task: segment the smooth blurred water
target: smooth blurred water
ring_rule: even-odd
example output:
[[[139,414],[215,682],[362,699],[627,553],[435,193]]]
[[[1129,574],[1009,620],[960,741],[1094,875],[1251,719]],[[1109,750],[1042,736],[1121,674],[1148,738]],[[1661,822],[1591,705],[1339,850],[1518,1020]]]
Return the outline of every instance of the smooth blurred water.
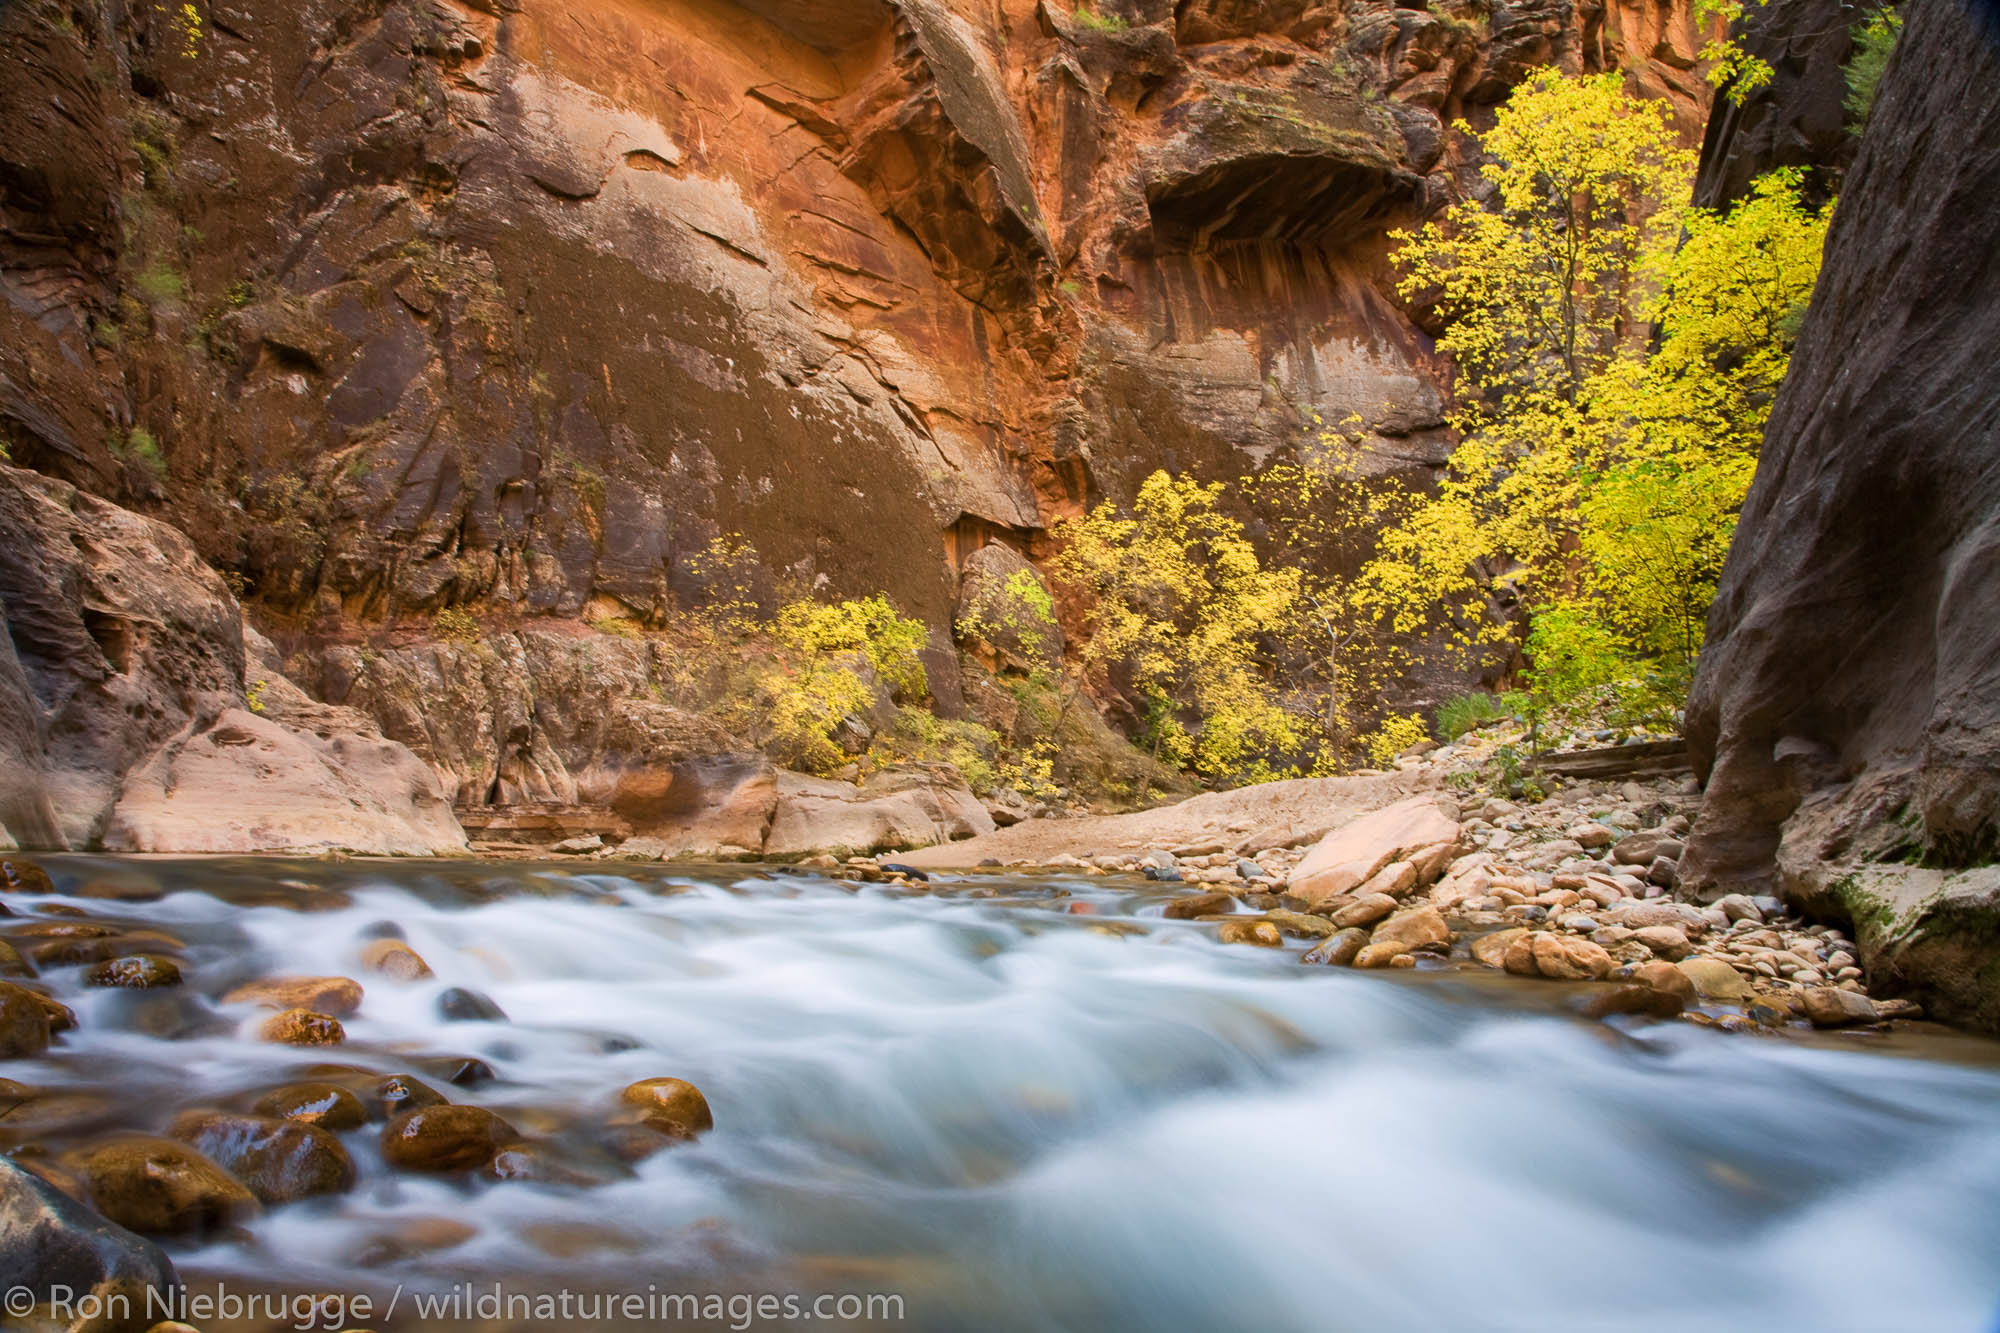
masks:
[[[353,1195],[270,1212],[243,1238],[179,1256],[190,1273],[329,1289],[500,1276],[530,1286],[755,1282],[758,1290],[896,1291],[906,1298],[906,1327],[930,1330],[1702,1330],[1990,1330],[2000,1287],[2000,1073],[1992,1068],[1662,1024],[1622,1032],[1565,1016],[1562,987],[1429,973],[1389,976],[1300,967],[1297,952],[1217,945],[1208,926],[1159,919],[1159,900],[1128,882],[982,879],[1017,896],[982,900],[957,884],[932,895],[725,873],[631,877],[518,867],[150,865],[73,858],[57,864],[64,888],[96,873],[159,875],[184,889],[154,903],[89,905],[181,934],[203,991],[258,973],[357,975],[368,996],[337,1059],[392,1071],[409,1052],[479,1054],[499,1079],[453,1093],[546,1133],[597,1123],[628,1081],[674,1074],[706,1091],[718,1129],[594,1191],[397,1177],[378,1166],[369,1130],[347,1135],[365,1177]],[[138,1123],[277,1082],[322,1056],[248,1041],[259,1014],[224,1005],[225,1031],[171,1042],[112,1029],[130,996],[66,989],[83,1019],[60,1059],[7,1071],[29,1082],[115,1082],[131,1091]],[[466,1218],[480,1233],[458,1249],[360,1271],[342,1258],[399,1217]],[[366,927],[393,920],[438,975],[404,985],[356,970]],[[329,911],[242,905],[245,887],[283,872],[345,891]],[[484,992],[509,1014],[508,1023],[442,1023],[435,998],[454,984]]]

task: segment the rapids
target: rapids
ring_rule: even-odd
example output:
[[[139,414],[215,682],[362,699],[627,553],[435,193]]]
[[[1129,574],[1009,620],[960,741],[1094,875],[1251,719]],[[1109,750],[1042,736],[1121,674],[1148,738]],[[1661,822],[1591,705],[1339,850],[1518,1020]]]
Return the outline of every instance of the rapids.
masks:
[[[139,996],[80,988],[73,970],[48,975],[81,1022],[48,1057],[0,1070],[26,1083],[114,1091],[121,1123],[156,1131],[180,1107],[234,1102],[324,1059],[399,1072],[413,1053],[479,1056],[497,1077],[449,1094],[493,1108],[534,1135],[581,1134],[629,1081],[674,1074],[707,1093],[718,1128],[593,1190],[394,1175],[364,1129],[344,1135],[363,1177],[350,1195],[271,1210],[238,1235],[173,1251],[185,1277],[209,1286],[402,1294],[393,1327],[695,1327],[696,1321],[410,1319],[415,1293],[484,1290],[898,1295],[904,1318],[816,1320],[822,1326],[942,1330],[1715,1331],[1990,1331],[2000,1286],[2000,1061],[1983,1041],[1732,1036],[1681,1023],[1615,1028],[1570,1017],[1575,988],[1445,969],[1366,974],[1299,966],[1298,952],[1218,945],[1209,926],[1160,919],[1161,897],[1135,881],[998,875],[938,884],[930,894],[737,869],[119,860],[47,858],[63,893],[84,885],[128,900],[43,899],[158,927],[185,940],[190,984],[171,1024],[147,1019]],[[368,992],[340,1050],[304,1051],[250,1041],[258,1014],[213,998],[258,974],[354,975]],[[405,984],[356,970],[369,927],[393,920],[437,976]],[[439,1252],[371,1250],[370,1240],[427,1217],[470,1222],[477,1234]],[[443,1022],[436,998],[454,985],[490,996],[508,1022]]]

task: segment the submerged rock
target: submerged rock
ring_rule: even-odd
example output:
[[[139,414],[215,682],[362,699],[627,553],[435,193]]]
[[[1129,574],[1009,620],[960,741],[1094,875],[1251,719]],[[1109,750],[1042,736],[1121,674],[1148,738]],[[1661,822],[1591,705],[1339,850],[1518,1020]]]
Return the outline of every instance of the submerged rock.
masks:
[[[259,1114],[318,1126],[332,1132],[358,1128],[367,1121],[367,1114],[359,1098],[349,1089],[327,1082],[303,1082],[274,1089],[258,1099],[254,1108]]]
[[[400,939],[385,938],[372,941],[362,950],[361,964],[368,969],[401,981],[417,981],[433,975],[430,967],[416,951]]]
[[[248,1003],[279,1010],[304,1009],[338,1018],[349,1018],[358,1011],[364,995],[363,986],[345,977],[281,977],[262,979],[235,987],[223,996],[223,1003]]]

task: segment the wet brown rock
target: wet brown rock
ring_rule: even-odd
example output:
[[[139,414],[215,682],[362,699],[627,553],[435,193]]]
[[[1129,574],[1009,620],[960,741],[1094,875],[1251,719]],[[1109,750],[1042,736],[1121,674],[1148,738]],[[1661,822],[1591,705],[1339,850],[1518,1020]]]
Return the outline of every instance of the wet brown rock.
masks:
[[[1752,993],[1752,987],[1731,965],[1718,959],[1697,957],[1675,964],[1690,981],[1703,998],[1730,1001],[1742,1000]]]
[[[1397,960],[1410,954],[1410,946],[1399,940],[1373,941],[1363,947],[1356,956],[1353,965],[1361,969],[1372,969],[1398,965]]]
[[[46,1306],[32,1312],[10,1303],[8,1327],[24,1330],[62,1329],[66,1333],[128,1333],[146,1322],[138,1313],[171,1296],[179,1281],[171,1263],[159,1248],[99,1215],[23,1165],[0,1158],[0,1253],[6,1254],[5,1282],[47,1296],[55,1287],[100,1300],[106,1317],[63,1319]]]
[[[471,1170],[484,1166],[503,1147],[519,1138],[518,1131],[498,1115],[477,1106],[436,1105],[405,1112],[391,1120],[383,1132],[381,1149],[392,1166],[407,1170],[447,1173]]]
[[[179,967],[173,960],[157,955],[142,954],[113,958],[97,965],[86,974],[85,981],[88,986],[107,988],[146,989],[178,986],[183,981]]]
[[[1281,947],[1283,941],[1279,928],[1270,922],[1262,920],[1240,919],[1221,922],[1219,928],[1219,940],[1225,944],[1245,944],[1270,948]]]
[[[1385,894],[1371,894],[1336,912],[1332,919],[1336,927],[1369,927],[1389,917],[1397,908],[1396,900]]]
[[[1656,959],[1636,965],[1631,972],[1633,982],[1646,985],[1677,998],[1684,1006],[1695,1002],[1697,995],[1695,983],[1681,968],[1663,960]]]
[[[10,941],[0,938],[0,978],[10,977],[31,978],[36,975],[35,970],[21,955]]]
[[[1693,950],[1685,932],[1680,926],[1658,925],[1639,928],[1634,933],[1632,938],[1649,949],[1658,957],[1670,962],[1682,961]]]
[[[360,984],[344,977],[284,977],[262,979],[235,987],[223,996],[223,1003],[248,1003],[279,1010],[304,1009],[338,1018],[352,1017],[358,1010],[365,994]]]
[[[32,861],[14,857],[0,857],[0,891],[41,896],[53,894],[55,890],[48,873],[39,865]]]
[[[1194,919],[1201,916],[1229,912],[1233,910],[1236,901],[1232,895],[1217,890],[1175,899],[1167,903],[1163,910],[1163,916],[1169,919]]]
[[[1616,1014],[1635,1015],[1663,1019],[1677,1017],[1685,1006],[1679,996],[1641,984],[1624,984],[1611,987],[1591,996],[1580,1010],[1586,1018],[1600,1019]]]
[[[355,1167],[344,1146],[327,1129],[292,1119],[199,1110],[180,1114],[169,1129],[167,1136],[196,1149],[244,1184],[265,1204],[283,1203],[314,1196],[346,1192],[354,1184]]]
[[[1473,941],[1470,947],[1471,956],[1484,966],[1497,969],[1505,967],[1505,962],[1508,951],[1517,941],[1526,937],[1530,932],[1525,928],[1515,927],[1488,933]]]
[[[41,989],[39,983],[29,983],[21,986],[21,990],[32,996],[48,1020],[50,1032],[54,1034],[74,1029],[77,1025],[74,1012]]]
[[[1304,913],[1278,908],[1266,910],[1265,919],[1280,929],[1284,934],[1298,938],[1324,939],[1334,934],[1337,929],[1329,919],[1320,915]]]
[[[1301,962],[1319,965],[1350,966],[1369,941],[1369,931],[1358,927],[1342,929],[1303,955]]]
[[[1398,913],[1374,928],[1371,939],[1373,943],[1400,942],[1410,951],[1448,949],[1452,935],[1442,916],[1432,907],[1424,905]]]
[[[409,1075],[398,1075],[378,1080],[372,1089],[370,1101],[376,1116],[389,1119],[408,1111],[451,1104],[447,1098],[424,1082]]]
[[[340,1045],[345,1039],[344,1029],[337,1018],[303,1009],[291,1009],[275,1015],[261,1024],[258,1030],[259,1039],[267,1042],[305,1046]]]
[[[1832,1028],[1879,1021],[1877,1007],[1865,994],[1833,987],[1813,987],[1805,990],[1800,997],[1804,1016],[1817,1028]]]
[[[639,1081],[627,1086],[620,1094],[620,1102],[636,1110],[645,1123],[675,1137],[692,1138],[713,1128],[714,1122],[710,1108],[703,1094],[693,1085],[677,1078],[663,1077]]]
[[[496,1180],[524,1182],[580,1188],[592,1188],[631,1175],[618,1160],[564,1150],[543,1142],[517,1142],[502,1148],[486,1165],[484,1173]]]
[[[62,966],[94,964],[125,955],[140,954],[172,955],[186,947],[178,938],[158,931],[115,932],[91,925],[87,933],[71,934],[39,941],[30,948],[33,959],[40,966]]]
[[[357,1128],[367,1121],[366,1111],[354,1092],[337,1084],[325,1082],[302,1082],[275,1089],[258,1098],[254,1108],[260,1114],[317,1126],[330,1131],[341,1131]]]
[[[0,983],[0,1059],[36,1058],[49,1049],[51,1031],[48,1012],[40,995],[9,983]]]
[[[1608,976],[1617,965],[1608,952],[1587,940],[1565,936],[1552,932],[1543,932],[1534,937],[1533,958],[1536,969],[1542,976],[1559,980],[1578,980],[1601,979]]]
[[[347,1261],[361,1268],[379,1267],[457,1248],[478,1234],[477,1228],[461,1220],[442,1217],[398,1218],[347,1254]]]
[[[254,1215],[258,1205],[250,1191],[198,1151],[166,1138],[127,1138],[66,1153],[59,1161],[83,1180],[93,1206],[108,1219],[141,1234],[177,1236],[204,1235]]]
[[[409,945],[399,940],[386,939],[373,941],[364,948],[360,961],[365,968],[401,981],[416,981],[433,975],[429,965]]]

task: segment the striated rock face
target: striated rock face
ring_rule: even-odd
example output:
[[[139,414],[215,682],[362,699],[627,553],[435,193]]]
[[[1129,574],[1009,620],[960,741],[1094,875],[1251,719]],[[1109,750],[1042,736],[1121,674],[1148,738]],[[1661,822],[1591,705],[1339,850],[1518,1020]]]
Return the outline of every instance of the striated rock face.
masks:
[[[2000,213],[2000,31],[1956,0],[1914,6],[1832,225],[1822,277],[1767,433],[1762,461],[1726,568],[1688,714],[1689,742],[1709,786],[1682,870],[1683,881],[1711,893],[1771,886],[1817,910],[1853,920],[1869,969],[1914,991],[1933,1013],[2000,1029],[1994,857],[2000,850],[2000,620],[1993,615],[2000,560],[2000,388],[1990,350],[2000,343],[2000,254],[1982,220]]]
[[[273,671],[257,675],[257,699],[247,694],[245,640],[238,605],[181,533],[40,474],[0,467],[0,641],[0,749],[14,757],[0,772],[0,819],[23,845],[145,851],[240,851],[348,849],[413,855],[460,849],[465,840],[434,777],[406,748],[385,739],[361,713],[314,703]]]
[[[1364,421],[1360,465],[1377,472],[1435,467],[1449,447],[1429,339],[1386,292],[1383,233],[1453,196],[1467,175],[1453,116],[1478,118],[1535,64],[1629,69],[1637,88],[1671,98],[1692,135],[1706,106],[1688,7],[1677,0],[1401,8],[1382,0],[1111,0],[1091,24],[1057,4],[928,0],[594,0],[589,4],[283,0],[219,14],[192,49],[161,10],[85,10],[60,27],[29,5],[0,12],[0,106],[13,130],[0,148],[0,432],[20,462],[166,512],[210,558],[244,575],[259,607],[314,624],[395,621],[459,603],[526,615],[574,616],[591,605],[656,617],[699,589],[688,558],[721,532],[747,533],[770,566],[848,592],[883,590],[944,629],[961,558],[994,539],[1031,551],[1048,522],[1163,465],[1231,476],[1305,437],[1313,415]]]

